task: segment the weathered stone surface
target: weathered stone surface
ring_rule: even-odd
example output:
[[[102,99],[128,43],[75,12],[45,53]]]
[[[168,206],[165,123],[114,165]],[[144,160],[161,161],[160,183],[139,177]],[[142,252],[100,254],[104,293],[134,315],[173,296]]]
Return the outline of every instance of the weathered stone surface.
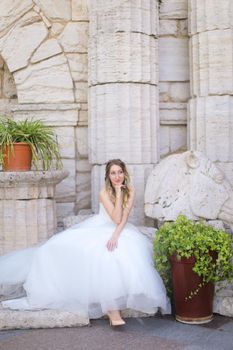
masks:
[[[75,100],[78,104],[79,103],[87,102],[88,96],[88,86],[87,82],[75,82]]]
[[[63,24],[65,23],[54,22],[56,23],[52,23],[51,32],[54,36],[56,36],[60,34],[63,30],[65,25]]]
[[[190,0],[189,23],[189,29],[191,34],[212,30],[221,29],[231,28],[233,20],[232,1],[230,0],[219,1],[205,0]]]
[[[182,125],[177,125],[161,124],[160,129],[160,155],[162,156],[167,155],[171,153],[187,149],[187,130],[186,126]]]
[[[47,17],[52,20],[63,20],[67,21],[71,19],[71,5],[70,1],[64,0],[34,0],[34,1],[46,16]]]
[[[233,148],[233,137],[231,137],[232,121],[231,113],[233,106],[233,97],[225,95],[226,96],[216,96],[200,97],[191,99],[189,105],[189,125],[190,145],[191,149],[195,149],[204,152],[212,161],[233,162],[233,152],[231,151]]]
[[[89,324],[89,319],[81,314],[63,311],[53,310],[24,311],[16,311],[0,308],[0,330],[18,329],[39,328],[71,327],[84,326]]]
[[[90,171],[85,173],[83,172],[77,172],[76,177],[76,184],[77,182],[76,188],[76,192],[77,194],[76,199],[75,212],[78,212],[80,209],[85,208],[90,208],[91,206],[91,173]]]
[[[2,86],[2,93],[3,97],[11,99],[12,98],[17,98],[17,93],[14,78],[12,74],[9,71],[6,65],[4,65],[3,77]]]
[[[80,21],[80,20],[84,21],[88,21],[89,20],[88,11],[88,4],[87,0],[71,0],[72,10],[72,20],[76,21]]]
[[[69,176],[64,179],[62,183],[58,184],[56,188],[56,198],[57,202],[74,202],[76,197],[76,164],[75,159],[62,159],[64,169],[67,169],[69,172]]]
[[[68,171],[49,171],[43,172],[39,171],[35,172],[32,171],[28,172],[0,172],[0,224],[1,228],[0,237],[0,255],[10,251],[31,246],[48,238],[54,233],[57,225],[54,195],[56,183],[58,183],[68,175]]]
[[[70,202],[61,202],[57,201],[56,203],[57,213],[58,224],[62,224],[62,220],[66,217],[68,217],[75,214],[75,205],[74,201]]]
[[[108,0],[107,2],[104,0],[90,0],[90,25],[91,35],[95,34],[97,31],[102,32],[108,33],[110,32],[114,33],[121,31],[126,32],[133,31],[131,32],[145,33],[145,35],[156,35],[158,30],[158,21],[156,1],[150,0],[143,3],[139,0],[133,1],[129,0],[119,3],[114,0]]]
[[[160,124],[163,125],[186,125],[187,121],[187,104],[185,103],[160,103],[159,108],[160,106]]]
[[[39,104],[33,103],[35,104],[25,104],[15,105],[11,108],[13,112],[15,120],[22,120],[26,118],[24,117],[38,119],[44,119],[45,123],[51,126],[76,126],[78,122],[79,117],[78,115],[80,107],[80,104],[73,103],[65,104],[61,103],[47,104]]]
[[[195,96],[217,95],[228,94],[232,94],[233,88],[233,84],[232,75],[233,67],[232,52],[233,48],[232,29],[226,29],[224,30],[217,30],[205,32],[193,36],[190,43],[191,45],[192,69],[192,95]]]
[[[72,79],[76,82],[86,82],[87,80],[88,69],[87,54],[83,53],[84,54],[75,53],[66,55],[70,67]]]
[[[89,58],[90,78],[89,78],[92,85],[109,82],[139,82],[157,84],[158,80],[158,63],[157,59],[158,51],[158,41],[153,37],[139,33],[129,33],[122,32],[118,33],[102,34],[100,33],[90,41],[90,53]],[[121,53],[119,60],[119,52]]]
[[[56,39],[52,39],[54,38],[47,40],[40,45],[33,55],[31,59],[31,62],[35,63],[43,60],[58,54],[62,52],[62,50]]]
[[[159,90],[160,102],[167,102],[167,103],[171,102],[178,103],[182,103],[187,102],[190,97],[190,91],[189,82],[160,82],[159,85]],[[176,105],[173,105],[175,109],[176,109]]]
[[[77,127],[76,130],[77,149],[77,153],[80,159],[81,158],[87,158],[88,156],[88,131],[87,127]]]
[[[160,81],[189,81],[189,63],[188,42],[188,38],[180,38],[164,37],[159,38],[159,61],[164,63],[160,65]]]
[[[159,22],[159,31],[160,37],[163,36],[172,36],[181,37],[188,36],[188,22],[186,19],[182,20],[176,20],[168,19],[164,20],[162,18]]]
[[[61,54],[41,62],[31,65],[26,68],[19,71],[15,72],[14,76],[17,87],[18,99],[20,103],[58,103],[74,102],[73,88],[73,84],[69,69],[66,58],[63,54]]]
[[[104,163],[113,158],[121,158],[128,163],[133,163],[137,164],[144,163],[156,163],[158,156],[158,151],[156,143],[158,127],[157,114],[158,103],[157,98],[157,87],[149,84],[126,84],[107,84],[91,87],[90,92],[90,108],[91,118],[89,128],[90,149],[89,154],[91,162],[100,164]]]
[[[222,315],[225,316],[233,317],[233,296],[228,296],[230,297],[216,297],[214,298],[213,311],[214,312]]]
[[[0,40],[0,48],[1,54],[6,62],[10,71],[13,72],[19,69],[27,66],[29,60],[31,55],[36,48],[40,45],[47,35],[47,29],[43,22],[38,22],[27,25],[20,26],[16,26],[8,35]],[[30,39],[33,37],[33,40]]]
[[[55,128],[55,132],[57,136],[57,139],[59,146],[60,153],[62,158],[70,159],[71,158],[75,158],[76,153],[75,150],[75,146],[76,142],[75,137],[75,132],[74,127],[68,127],[57,127]]]
[[[201,218],[210,219],[219,219],[233,225],[233,219],[232,211],[233,205],[233,193],[230,185],[221,170],[216,167],[205,155],[200,152],[187,151],[183,153],[170,156],[166,158],[157,165],[151,173],[146,184],[145,199],[145,211],[147,216],[160,220],[165,221],[175,220],[179,213],[183,213],[192,219],[197,219]]]
[[[188,1],[186,0],[162,0],[160,7],[160,18],[179,18],[177,19],[183,18],[187,18],[188,16]]]
[[[66,26],[63,31],[58,38],[63,48],[66,53],[72,53],[76,52],[81,53],[87,53],[88,33],[88,23],[86,22],[69,22]]]
[[[7,28],[8,28],[22,16],[33,7],[34,4],[32,0],[1,0],[0,3],[0,33]]]

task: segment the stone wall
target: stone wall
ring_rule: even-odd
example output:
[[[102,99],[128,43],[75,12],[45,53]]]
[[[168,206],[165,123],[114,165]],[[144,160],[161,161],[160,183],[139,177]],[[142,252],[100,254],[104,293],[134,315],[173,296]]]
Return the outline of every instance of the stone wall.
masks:
[[[56,1],[52,0],[3,0],[0,4],[0,113],[12,116],[19,119],[27,117],[42,118],[50,125],[54,127],[60,144],[64,167],[69,170],[70,176],[57,188],[58,217],[61,218],[78,211],[82,208],[90,208],[91,204],[90,191],[90,167],[88,161],[87,118],[87,55],[88,33],[88,11],[86,1],[80,0],[67,1],[63,0]]]
[[[189,64],[188,41],[188,0],[163,0],[160,5],[159,18],[159,64],[160,80],[159,84],[160,96],[160,155],[164,156],[172,152],[182,149],[186,149],[187,145],[186,127],[187,123],[187,102],[190,96],[189,87]]]

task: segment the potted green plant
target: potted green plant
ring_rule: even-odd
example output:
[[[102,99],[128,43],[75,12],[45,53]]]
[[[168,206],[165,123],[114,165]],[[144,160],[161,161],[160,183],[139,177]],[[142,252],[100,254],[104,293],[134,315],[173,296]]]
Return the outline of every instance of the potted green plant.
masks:
[[[54,131],[41,120],[28,119],[17,121],[13,119],[5,117],[0,117],[0,163],[5,171],[27,171],[31,169],[31,162],[37,171],[40,163],[41,170],[48,170],[52,165],[56,168],[61,167],[61,162],[60,155],[56,138]]]
[[[233,277],[233,250],[232,246],[233,242],[232,236],[226,232],[215,228],[203,222],[194,222],[183,215],[179,215],[175,222],[168,222],[163,224],[157,232],[154,241],[154,259],[156,267],[164,282],[169,295],[173,297],[176,319],[185,323],[205,323],[210,321],[213,316],[213,306],[214,286],[215,282],[224,281],[224,280],[231,281]]]

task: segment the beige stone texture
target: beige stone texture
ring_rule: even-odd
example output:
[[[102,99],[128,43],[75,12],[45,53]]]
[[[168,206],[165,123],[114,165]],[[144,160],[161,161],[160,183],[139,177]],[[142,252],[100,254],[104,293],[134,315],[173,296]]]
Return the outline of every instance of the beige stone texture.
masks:
[[[76,194],[77,192],[75,209],[76,214],[80,209],[86,208],[90,208],[91,206],[91,172],[77,172],[76,179],[76,184],[77,182],[76,189]]]
[[[186,0],[162,0],[160,7],[160,18],[175,18],[179,19],[183,18],[187,18],[188,14],[188,1]],[[203,0],[199,0],[201,1]]]
[[[75,21],[87,21],[89,20],[88,7],[88,1],[86,0],[71,0],[72,10],[72,20]]]
[[[94,36],[90,42],[89,68],[90,70],[90,82],[93,86],[98,83],[115,82],[137,82],[157,84],[158,80],[158,63],[157,59],[158,47],[158,42],[154,37],[139,33],[126,32],[122,32],[118,33],[105,33]]]
[[[29,66],[19,71],[15,72],[14,76],[17,87],[18,99],[20,103],[58,103],[74,102],[73,88],[73,84],[66,57],[62,54],[56,56]]]
[[[48,19],[55,21],[58,20],[62,20],[67,21],[71,19],[71,2],[66,0],[34,0],[34,1],[42,11]]]
[[[58,39],[61,45],[66,53],[87,53],[88,35],[88,23],[86,22],[69,22],[65,27],[63,31],[59,36]]]
[[[81,107],[79,104],[73,103],[69,103],[65,104],[61,103],[47,104],[40,104],[33,103],[35,104],[18,104],[11,107],[12,111],[16,120],[22,120],[26,117],[29,118],[40,119],[44,120],[47,125],[52,126],[59,126],[57,127],[64,126],[64,127],[71,126],[76,126],[78,122],[79,116],[79,111]]]
[[[64,30],[65,24],[63,23],[57,22],[53,22],[55,23],[52,23],[51,29],[51,33],[55,36],[57,36]]]
[[[50,237],[55,232],[57,225],[55,202],[54,196],[56,184],[63,180],[68,175],[68,171],[60,171],[17,172],[0,172],[0,225],[2,228],[0,234],[0,254],[34,245]]]
[[[77,154],[79,158],[87,158],[88,156],[88,131],[87,127],[77,127],[76,130],[77,151]]]
[[[89,319],[78,313],[74,313],[65,311],[51,310],[45,310],[21,311],[5,309],[0,308],[0,330],[23,329],[46,328],[69,327],[85,326],[89,324]]]
[[[60,153],[62,158],[69,159],[74,159],[76,155],[75,148],[76,141],[75,138],[75,131],[74,127],[68,126],[66,127],[57,127],[54,129],[57,136],[57,141],[59,145],[59,147]]]
[[[75,82],[86,82],[88,79],[88,69],[87,54],[85,53],[81,54],[77,53],[69,53],[71,54],[66,54],[70,68],[72,77]]]
[[[70,202],[59,202],[59,200],[56,201],[56,206],[57,216],[58,224],[64,225],[63,224],[63,220],[64,218],[69,216],[74,215],[75,211],[75,203],[74,201]]]
[[[48,58],[56,55],[62,52],[62,50],[56,39],[52,39],[49,39],[42,43],[34,53],[31,59],[31,62],[34,63],[41,61]]]
[[[4,98],[9,98],[9,99],[13,98],[17,98],[17,93],[14,78],[12,74],[9,71],[6,65],[4,65],[3,75],[2,86],[2,94]]]
[[[83,103],[87,102],[88,98],[88,86],[87,82],[75,82],[75,101],[78,103]]]
[[[89,138],[91,142],[89,152],[91,163],[104,163],[113,158],[121,158],[128,163],[133,163],[137,164],[144,163],[155,163],[158,158],[158,151],[156,143],[157,138],[158,126],[156,118],[158,105],[156,100],[157,96],[157,87],[149,84],[114,84],[107,84],[91,87],[90,92],[90,108],[91,118],[89,128]]]
[[[160,73],[160,81],[189,81],[189,63],[188,42],[188,38],[161,37],[159,40],[159,61],[162,62],[159,69]]]
[[[34,4],[32,0],[1,0],[0,3],[0,33],[4,30],[9,28],[15,22],[28,11],[32,8]]]
[[[190,97],[190,86],[189,82],[160,82],[159,85],[159,90],[160,102],[163,103],[167,103],[171,102],[178,103],[184,103],[188,101]]]
[[[160,127],[160,156],[162,157],[171,153],[187,149],[187,130],[185,125],[163,125],[163,123]]]
[[[41,43],[46,37],[48,33],[47,29],[43,22],[37,22],[30,24],[26,25],[22,24],[22,26],[17,26],[11,31],[4,38],[0,39],[0,52],[2,56],[6,62],[10,71],[13,72],[27,66],[31,55],[33,52]]]
[[[233,162],[233,139],[230,135],[233,127],[233,121],[231,117],[231,113],[233,106],[233,97],[225,95],[226,96],[216,96],[200,97],[191,99],[189,105],[189,144],[191,149],[195,149],[204,152],[212,161]]]

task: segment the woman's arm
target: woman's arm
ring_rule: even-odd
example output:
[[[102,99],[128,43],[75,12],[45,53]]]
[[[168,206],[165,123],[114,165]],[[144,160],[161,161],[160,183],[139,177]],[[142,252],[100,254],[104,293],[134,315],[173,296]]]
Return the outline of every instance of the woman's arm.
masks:
[[[116,194],[116,200],[115,205],[112,203],[110,199],[108,194],[105,189],[102,190],[99,197],[100,201],[104,206],[109,215],[115,224],[117,224],[117,225],[121,223],[123,214],[123,209],[122,204],[123,200],[122,185],[118,186],[115,186]]]
[[[135,194],[135,192],[133,188],[131,188],[130,191],[130,196],[127,205],[123,210],[122,218],[121,222],[117,225],[111,237],[107,243],[107,246],[108,250],[113,251],[116,247],[117,249],[117,245],[120,234],[124,227],[127,222],[128,218],[133,206]]]

